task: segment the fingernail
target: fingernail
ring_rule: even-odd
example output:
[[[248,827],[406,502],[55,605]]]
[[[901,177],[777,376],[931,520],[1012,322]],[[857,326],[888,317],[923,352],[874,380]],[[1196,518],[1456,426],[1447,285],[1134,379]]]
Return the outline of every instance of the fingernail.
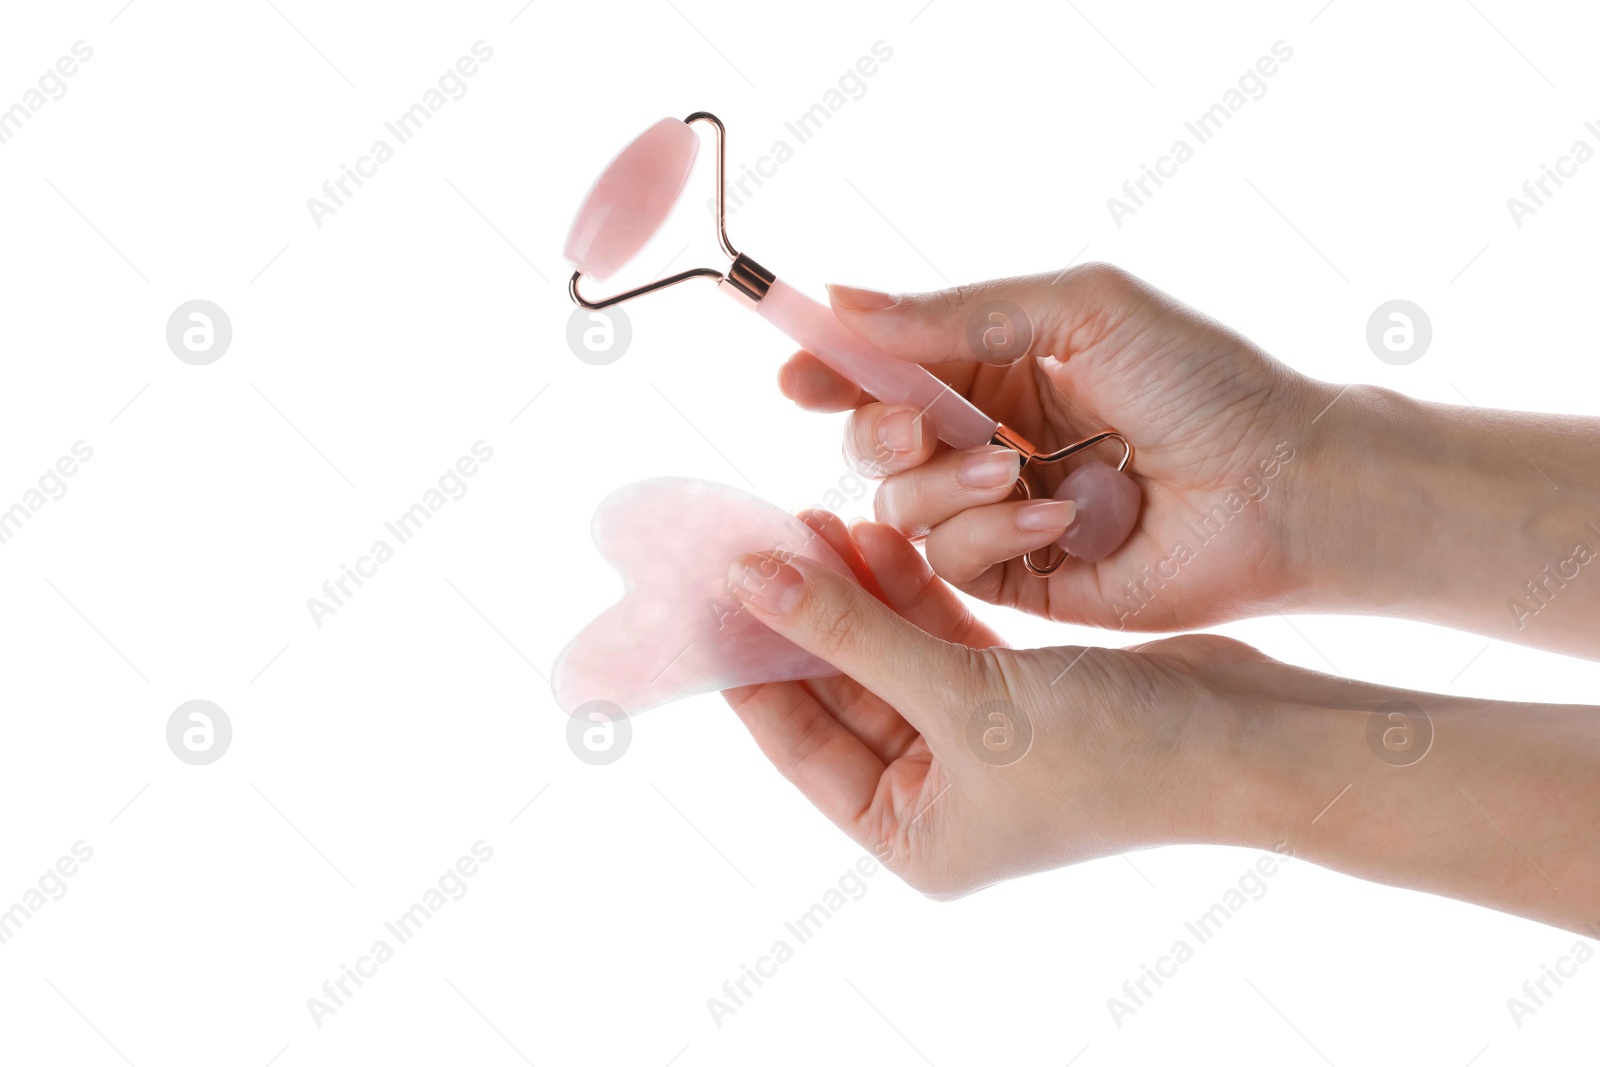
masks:
[[[803,578],[799,571],[771,555],[759,554],[747,554],[734,561],[728,573],[729,588],[737,598],[766,614],[780,615],[786,613],[797,603],[803,588]]]
[[[918,450],[922,442],[922,410],[914,407],[904,407],[891,410],[880,418],[876,427],[876,435],[879,442],[885,447],[896,453],[910,453]]]
[[[1020,470],[1020,454],[1014,450],[1003,448],[983,448],[967,454],[961,461],[958,468],[958,478],[967,487],[977,489],[995,489],[1012,484],[1017,480]]]
[[[850,310],[879,310],[893,306],[899,301],[895,296],[880,291],[833,284],[828,284],[827,288],[833,303]]]
[[[1052,500],[1028,502],[1018,509],[1015,520],[1018,528],[1023,531],[1036,532],[1065,529],[1074,519],[1077,507],[1076,501],[1070,500],[1060,501]]]

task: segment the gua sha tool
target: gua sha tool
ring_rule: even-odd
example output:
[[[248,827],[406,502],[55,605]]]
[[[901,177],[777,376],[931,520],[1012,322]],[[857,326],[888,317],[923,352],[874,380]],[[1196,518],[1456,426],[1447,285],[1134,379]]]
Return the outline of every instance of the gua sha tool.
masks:
[[[811,528],[774,505],[736,489],[695,479],[659,478],[627,485],[608,496],[596,511],[591,530],[598,550],[623,578],[624,597],[585,627],[555,659],[551,684],[557,703],[570,715],[590,700],[606,700],[631,714],[693,695],[750,684],[837,675],[836,669],[784,639],[750,614],[734,596],[727,577],[731,562],[746,553],[763,552],[804,556],[855,580],[848,565]]]
[[[1115,468],[1095,461],[1067,476],[1054,493],[1057,499],[1076,499],[1079,505],[1075,521],[1058,543],[1066,553],[1094,563],[1121,546],[1137,520],[1141,491],[1125,472],[1133,459],[1133,447],[1121,434],[1110,428],[1053,451],[1042,451],[1012,429],[991,418],[919,365],[889,356],[845,327],[828,307],[802,294],[732,246],[726,233],[724,209],[725,129],[719,118],[699,111],[682,120],[666,117],[650,127],[614,158],[589,192],[574,221],[563,254],[576,269],[569,283],[569,294],[579,306],[596,311],[696,277],[716,278],[719,287],[881,402],[916,405],[939,438],[955,449],[967,449],[992,444],[1016,450],[1023,459],[1017,489],[1026,497],[1032,496],[1027,469],[1058,462],[1114,438],[1124,451]],[[691,269],[604,299],[592,300],[580,293],[579,282],[586,274],[602,282],[635,256],[663,224],[686,185],[701,141],[690,125],[698,121],[714,127],[717,140],[717,223],[720,246],[732,261],[726,272],[703,267]],[[1048,561],[1034,560],[1035,552],[1023,557],[1028,570],[1039,577],[1053,573],[1068,558],[1064,553]]]

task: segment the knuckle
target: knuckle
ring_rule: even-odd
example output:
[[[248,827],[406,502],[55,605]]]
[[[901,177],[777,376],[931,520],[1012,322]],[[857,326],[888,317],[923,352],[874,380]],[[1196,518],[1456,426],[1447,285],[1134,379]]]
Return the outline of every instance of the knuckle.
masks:
[[[895,479],[888,478],[879,483],[874,493],[873,504],[873,510],[876,521],[899,528],[895,522],[896,500]]]
[[[965,883],[957,880],[950,871],[931,870],[925,864],[912,869],[895,872],[907,885],[927,899],[935,902],[944,903],[954,901],[966,895],[970,890]]]
[[[801,608],[810,615],[817,654],[824,659],[831,659],[855,647],[861,637],[862,628],[860,620],[851,605],[823,601],[808,589]]]
[[[1139,309],[1161,295],[1134,275],[1114,264],[1094,262],[1070,268],[1059,277],[1061,292],[1045,306],[1040,329],[1047,343],[1047,350],[1064,361],[1077,352],[1088,349],[1109,335]]]
[[[976,534],[969,523],[948,522],[935,527],[924,544],[925,557],[932,571],[946,582],[963,589],[993,565],[986,557],[994,554]]]
[[[1092,288],[1107,292],[1131,289],[1137,282],[1133,275],[1117,265],[1102,261],[1096,261],[1070,268],[1067,275],[1075,281]]]
[[[964,888],[949,887],[941,884],[930,888],[920,890],[925,898],[936,903],[949,903],[965,897],[968,891]]]
[[[951,644],[950,653],[955,664],[954,676],[960,679],[960,689],[949,694],[949,711],[953,715],[997,698],[1011,699],[1014,704],[1022,688],[1017,682],[1013,668],[1016,656],[1010,649],[998,648],[975,649],[962,645]]]
[[[1134,652],[1168,656],[1180,662],[1197,667],[1218,663],[1238,663],[1258,661],[1267,658],[1256,647],[1234,638],[1216,634],[1187,634],[1142,643],[1127,649]]]
[[[946,526],[942,526],[932,531],[924,544],[925,558],[930,568],[937,576],[954,585],[960,586],[966,579],[965,562],[956,548],[951,543]]]
[[[851,468],[868,478],[883,478],[889,471],[893,454],[877,441],[870,426],[865,426],[853,417],[847,432],[842,450],[844,458]]]
[[[947,312],[956,312],[962,307],[972,288],[971,283],[956,285],[927,295],[925,302]]]
[[[917,519],[915,486],[909,472],[901,472],[885,478],[879,485],[874,495],[873,509],[876,520],[893,527],[907,537],[914,539],[928,536],[928,526]]]

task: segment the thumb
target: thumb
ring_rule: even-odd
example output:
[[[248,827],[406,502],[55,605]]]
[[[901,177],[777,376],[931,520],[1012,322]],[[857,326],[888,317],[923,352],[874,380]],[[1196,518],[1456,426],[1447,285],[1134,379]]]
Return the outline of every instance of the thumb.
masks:
[[[763,553],[745,555],[733,562],[728,575],[729,589],[761,622],[806,651],[832,665],[890,704],[923,733],[939,730],[949,707],[957,706],[970,678],[971,666],[955,646],[931,636],[886,607],[850,579],[806,558]]]
[[[988,281],[927,293],[892,294],[840,285],[827,286],[835,315],[849,328],[888,353],[922,363],[971,362],[1005,365],[1027,356],[1052,356],[1063,361],[1098,338],[1086,335],[1084,326],[1102,326],[1121,318],[1138,283],[1129,274],[1104,264],[1090,264],[1058,272]]]

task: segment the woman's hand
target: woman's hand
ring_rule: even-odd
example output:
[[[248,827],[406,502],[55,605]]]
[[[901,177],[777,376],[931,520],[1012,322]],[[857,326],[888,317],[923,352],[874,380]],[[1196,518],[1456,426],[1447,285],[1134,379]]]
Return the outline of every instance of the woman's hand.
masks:
[[[1095,565],[1071,558],[1047,580],[1029,575],[1018,556],[1059,539],[1071,506],[1009,499],[1017,455],[1001,448],[949,451],[921,428],[916,409],[881,405],[803,351],[786,363],[779,384],[802,407],[852,411],[846,452],[882,481],[876,516],[912,537],[926,535],[925,553],[935,572],[973,596],[1063,621],[1129,630],[1185,630],[1270,611],[1369,613],[1424,620],[1575,655],[1600,657],[1600,578],[1600,504],[1600,419],[1522,413],[1420,402],[1368,385],[1336,387],[1292,372],[1243,338],[1116,268],[1093,264],[1056,274],[989,282],[942,293],[899,297],[834,287],[833,310],[847,326],[899,358],[922,362],[989,413],[1047,450],[1113,426],[1131,439],[1144,500],[1139,523],[1123,547]]]
[[[725,695],[767,756],[833,822],[913,886],[935,897],[952,898],[1009,877],[1161,842],[1233,839],[1248,830],[1237,825],[1227,783],[1215,774],[1239,719],[1228,694],[1204,680],[1201,665],[1258,654],[1235,642],[1215,637],[1180,637],[1133,651],[1069,648],[1014,652],[974,618],[903,537],[886,525],[862,523],[849,532],[834,516],[814,512],[802,516],[856,571],[861,587],[798,558],[782,564],[768,556],[749,556],[730,572],[731,587],[773,628],[846,672],[831,678],[743,687]]]
[[[1336,393],[1324,384],[1295,374],[1243,338],[1113,267],[1095,264],[1048,275],[994,281],[933,294],[902,297],[832,286],[833,309],[846,325],[891,354],[921,362],[976,404],[1047,451],[1113,426],[1136,444],[1134,468],[1145,497],[1140,521],[1124,547],[1096,565],[1071,559],[1046,581],[1028,574],[1019,556],[1052,543],[1065,531],[1069,507],[1011,499],[1017,453],[991,446],[963,453],[948,449],[922,427],[917,409],[879,404],[805,351],[792,357],[779,378],[785,394],[814,411],[854,408],[847,431],[847,455],[884,479],[876,499],[876,516],[911,537],[926,535],[926,555],[935,572],[968,594],[1064,621],[1138,630],[1182,630],[1235,618],[1285,593],[1297,548],[1283,486],[1292,481],[1305,432]],[[1114,462],[1118,446],[1107,442],[1095,454]]]
[[[1171,842],[1205,842],[1270,848],[1367,879],[1448,895],[1576,930],[1600,920],[1600,716],[1590,707],[1495,703],[1389,689],[1284,666],[1228,638],[1190,635],[1123,650],[1067,648],[1013,651],[973,618],[903,537],[883,524],[859,524],[851,534],[833,517],[814,512],[805,519],[854,567],[861,586],[809,562],[754,555],[735,562],[728,579],[739,598],[764,624],[845,672],[839,677],[732,689],[725,695],[768,758],[827,817],[915,888],[938,898],[955,897],[1003,879],[1130,849]]]

